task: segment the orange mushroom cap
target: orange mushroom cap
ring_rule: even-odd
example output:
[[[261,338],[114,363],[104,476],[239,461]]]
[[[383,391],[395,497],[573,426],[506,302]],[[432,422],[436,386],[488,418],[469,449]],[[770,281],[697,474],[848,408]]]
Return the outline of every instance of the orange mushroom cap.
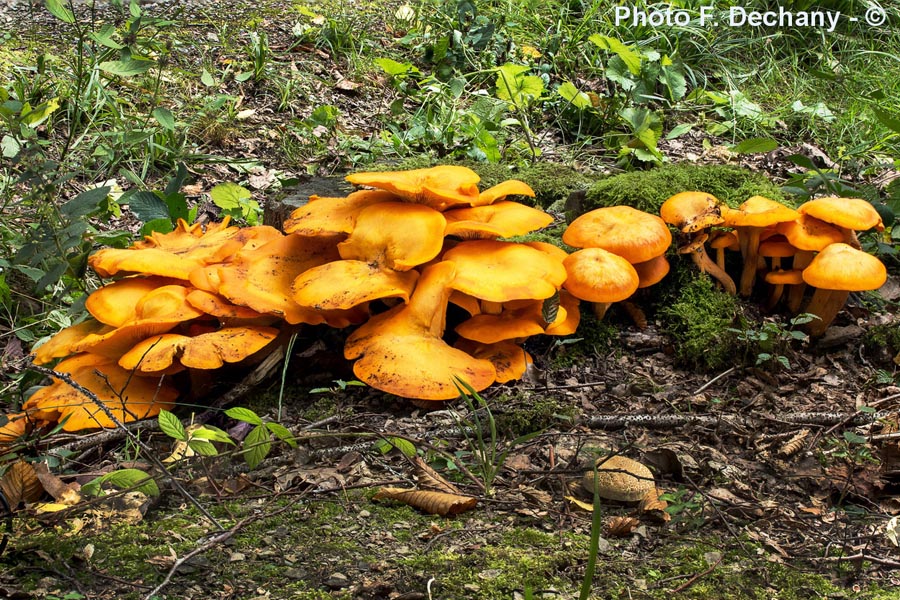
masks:
[[[884,228],[882,219],[871,203],[861,199],[851,198],[826,197],[808,201],[798,208],[799,213],[810,215],[826,222],[852,230],[863,231],[874,228],[881,232]]]
[[[477,390],[482,390],[494,381],[497,372],[489,361],[475,358],[446,344],[442,338],[445,322],[446,308],[456,268],[452,262],[445,261],[428,266],[424,269],[408,304],[398,306],[372,318],[348,337],[345,347],[345,358],[356,359],[353,369],[358,378],[377,389],[403,397],[425,400],[448,400],[458,396],[459,392],[454,382],[458,376]]]
[[[503,200],[510,195],[523,195],[529,197],[534,197],[535,193],[529,185],[519,180],[512,179],[506,180],[479,193],[478,200],[476,206],[482,206],[489,205]]]
[[[553,217],[541,210],[510,201],[502,201],[490,205],[459,208],[448,210],[442,213],[448,222],[444,234],[466,239],[487,238],[507,238],[526,234],[544,228],[553,222]]]
[[[599,247],[621,256],[631,263],[645,262],[665,253],[672,241],[672,237],[664,219],[625,205],[599,208],[577,217],[567,228],[562,237],[564,243],[577,248]]]
[[[660,216],[667,223],[674,226],[684,233],[693,233],[724,222],[722,215],[722,209],[725,205],[721,201],[711,194],[697,191],[687,191],[675,194],[666,200],[660,208]]]
[[[450,165],[441,165],[429,168],[404,171],[355,173],[347,176],[346,180],[352,184],[371,186],[389,191],[410,202],[426,205],[440,211],[459,205],[472,205],[479,202],[479,192],[477,187],[480,177],[473,171],[465,167]]]
[[[482,314],[476,315],[459,324],[454,330],[464,338],[487,344],[513,339],[524,338],[543,333],[548,324],[543,319],[543,301],[528,301],[522,306],[511,308],[504,307],[500,314]],[[561,307],[558,315],[560,322],[565,320],[565,309]]]
[[[451,284],[453,288],[481,299],[496,302],[503,302],[520,299],[542,299],[551,297],[559,289],[566,277],[566,270],[558,259],[547,253],[524,244],[491,240],[464,241],[443,253],[443,259],[453,261],[457,266],[456,277]]]
[[[843,243],[836,243],[828,246],[818,253],[803,272],[803,279],[807,284],[820,289],[850,291],[862,291],[878,289],[886,282],[887,272],[883,263],[876,257]]]
[[[133,377],[133,373],[118,366],[114,360],[91,354],[82,354],[68,359],[60,363],[55,370],[69,374],[74,381],[95,394],[121,422],[128,422],[157,415],[161,409],[171,409],[178,394],[177,390],[161,379],[149,377]],[[63,430],[76,431],[84,429],[114,427],[115,423],[110,420],[94,402],[61,380],[54,380],[54,383],[38,390],[23,404],[23,410],[32,412],[35,418],[64,421]]]
[[[92,335],[103,335],[115,330],[110,326],[106,325],[94,319],[88,319],[81,323],[62,329],[45,342],[33,350],[34,355],[33,362],[39,365],[45,364],[57,358],[63,358],[75,353],[75,348],[86,337]]]
[[[321,265],[308,270],[297,277],[292,284],[292,299],[301,306],[317,310],[346,310],[374,300],[388,298],[401,298],[404,303],[408,301],[419,275],[416,270],[400,271],[384,268],[357,260],[340,260]]]
[[[359,211],[367,206],[383,202],[395,201],[399,198],[393,193],[382,190],[360,190],[341,198],[310,196],[308,203],[294,210],[285,222],[283,228],[285,232],[299,235],[310,236],[350,234],[354,228]]]
[[[632,264],[639,277],[639,288],[645,288],[654,285],[663,279],[670,272],[670,265],[664,254],[647,261]]]
[[[149,293],[163,286],[175,284],[177,280],[154,276],[146,277],[137,276],[125,278],[108,284],[92,292],[86,300],[85,307],[94,318],[101,322],[114,327],[120,326],[136,317],[135,308],[141,299]]]
[[[820,251],[830,244],[844,242],[844,231],[809,214],[802,214],[796,220],[779,223],[775,227],[776,231],[784,236],[796,248],[803,251]],[[802,209],[797,211],[802,213]]]
[[[496,383],[504,383],[520,379],[527,369],[528,365],[533,363],[532,356],[518,344],[508,340],[490,344],[485,344],[462,338],[456,342],[455,347],[478,359],[489,360],[496,370]]]
[[[593,302],[606,303],[622,301],[629,297],[638,289],[639,277],[633,266],[622,257],[600,248],[588,248],[574,252],[563,262],[568,275],[564,285],[565,289],[579,299]]]
[[[359,211],[354,229],[348,238],[337,245],[341,258],[363,261],[399,271],[406,271],[431,260],[439,254],[442,248],[446,221],[441,213],[427,206],[396,202],[385,202],[368,206]]]

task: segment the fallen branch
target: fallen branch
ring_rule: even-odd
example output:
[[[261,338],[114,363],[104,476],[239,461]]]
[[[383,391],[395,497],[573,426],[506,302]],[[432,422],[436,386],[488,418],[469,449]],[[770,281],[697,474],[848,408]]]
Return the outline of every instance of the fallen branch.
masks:
[[[622,429],[630,427],[641,427],[651,429],[679,427],[688,425],[725,426],[732,428],[756,429],[773,422],[797,425],[830,426],[844,423],[854,426],[865,425],[890,414],[886,411],[877,413],[857,413],[853,414],[818,412],[800,412],[769,416],[748,416],[721,414],[626,414],[617,413],[592,416],[583,423],[592,429]]]

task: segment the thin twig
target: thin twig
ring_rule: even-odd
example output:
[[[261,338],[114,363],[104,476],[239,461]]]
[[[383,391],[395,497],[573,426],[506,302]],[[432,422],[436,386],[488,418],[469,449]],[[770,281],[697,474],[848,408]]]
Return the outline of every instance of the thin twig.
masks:
[[[125,425],[106,404],[101,401],[92,391],[86,388],[73,379],[69,374],[60,372],[47,368],[35,365],[28,365],[28,369],[36,371],[47,376],[61,380],[94,403],[118,428],[124,431],[126,436],[144,452],[147,457],[176,489],[182,497],[197,508],[219,531],[224,529],[220,523],[187,491],[175,477],[171,475],[166,467],[156,455],[153,449],[130,430]]]
[[[677,594],[683,591],[692,585],[701,578],[713,572],[718,565],[720,564],[724,557],[724,553],[719,556],[717,561],[704,571],[695,575],[683,584],[671,592],[673,594]]]
[[[812,557],[810,560],[827,562],[832,562],[855,561],[862,562],[866,561],[885,566],[897,568],[900,567],[900,562],[888,559],[860,553],[854,555],[848,556]]]
[[[694,390],[693,395],[700,394],[711,386],[716,382],[732,373],[736,370],[736,367],[732,367],[730,368],[711,379],[695,391]]]

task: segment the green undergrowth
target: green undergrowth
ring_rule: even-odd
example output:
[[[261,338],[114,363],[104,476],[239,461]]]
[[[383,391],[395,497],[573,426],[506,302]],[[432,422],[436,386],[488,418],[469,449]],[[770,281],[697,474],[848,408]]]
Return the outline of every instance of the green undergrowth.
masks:
[[[477,600],[520,597],[577,597],[588,554],[587,518],[575,515],[565,520],[514,516],[511,512],[494,512],[490,504],[479,503],[477,510],[448,519],[422,514],[402,504],[371,501],[370,493],[353,492],[303,502],[285,498],[264,504],[248,499],[210,507],[226,527],[251,514],[266,511],[272,515],[242,526],[227,542],[216,544],[180,568],[160,598],[215,597],[228,591],[235,597],[264,597],[274,599],[371,598],[402,594]],[[856,593],[836,587],[823,576],[768,561],[766,549],[728,538],[679,536],[653,525],[647,527],[648,538],[610,539],[602,546],[591,598],[616,600],[629,598],[670,599],[672,590],[698,574],[704,574],[677,597],[703,600],[727,597],[791,600],[814,597],[883,598],[875,588]],[[155,509],[141,523],[110,525],[96,531],[92,521],[75,535],[71,522],[15,539],[3,559],[2,569],[27,591],[48,585],[58,598],[77,587],[89,597],[114,589],[121,600],[141,599],[149,589],[127,586],[127,581],[153,587],[163,580],[172,556],[183,556],[207,540],[211,528],[191,510]],[[581,530],[574,529],[572,519],[581,523]]]
[[[628,172],[603,179],[591,186],[579,212],[583,213],[600,207],[626,204],[653,214],[659,214],[659,208],[668,197],[683,191],[702,191],[712,194],[734,208],[752,195],[761,195],[782,202],[790,202],[783,191],[763,175],[742,168],[725,165],[673,164],[645,171]]]
[[[676,358],[681,365],[692,368],[715,370],[735,364],[736,332],[730,331],[739,317],[739,305],[736,298],[716,288],[712,280],[705,276],[681,271],[682,283],[671,291],[677,292],[661,303],[660,309],[667,333],[671,336]]]

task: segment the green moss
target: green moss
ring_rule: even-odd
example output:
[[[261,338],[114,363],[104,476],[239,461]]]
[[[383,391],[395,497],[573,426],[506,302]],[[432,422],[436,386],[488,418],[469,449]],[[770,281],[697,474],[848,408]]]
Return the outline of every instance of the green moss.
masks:
[[[678,295],[661,304],[660,310],[667,327],[667,333],[672,336],[676,359],[687,367],[715,370],[734,363],[736,337],[734,332],[728,331],[738,317],[739,309],[737,301],[733,296],[719,290],[708,277],[694,274],[693,278],[674,288]]]
[[[726,165],[706,165],[676,164],[667,165],[648,171],[635,171],[609,177],[594,184],[588,191],[581,207],[576,212],[580,214],[600,207],[626,204],[653,214],[658,214],[660,206],[669,197],[679,192],[695,190],[710,193],[734,208],[752,195],[761,195],[783,202],[787,199],[781,189],[764,176],[745,169]]]
[[[571,402],[564,402],[557,398],[540,394],[526,393],[512,396],[503,393],[497,400],[492,402],[492,413],[495,418],[497,428],[501,435],[512,437],[516,437],[560,425],[560,422],[571,422],[575,415],[575,407],[571,406]]]
[[[588,357],[607,352],[618,338],[619,334],[619,328],[607,320],[597,320],[592,311],[589,303],[583,302],[581,306],[581,319],[576,335],[565,338],[554,338],[553,342],[554,346],[551,356],[551,367],[557,369],[571,367]]]
[[[876,325],[870,328],[866,333],[864,337],[864,343],[865,347],[873,349],[885,349],[892,357],[900,353],[900,323],[895,323]]]

